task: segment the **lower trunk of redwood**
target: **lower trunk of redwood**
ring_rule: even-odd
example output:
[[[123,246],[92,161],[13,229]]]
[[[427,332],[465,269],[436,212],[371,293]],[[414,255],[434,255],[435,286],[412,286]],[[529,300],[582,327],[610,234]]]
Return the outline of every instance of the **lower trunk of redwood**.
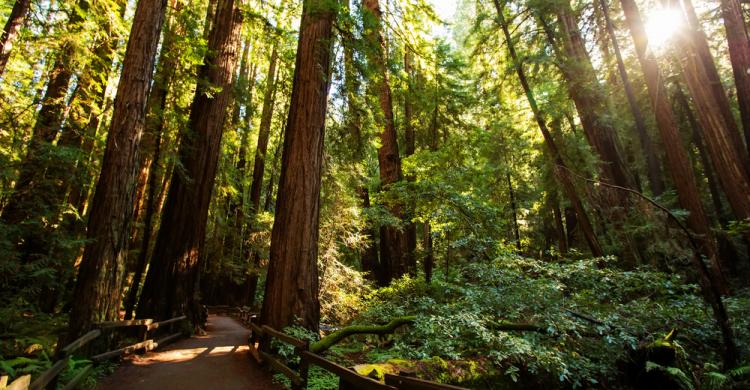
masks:
[[[199,79],[208,81],[206,86],[199,84],[192,103],[187,136],[183,137],[180,149],[181,170],[173,175],[153,253],[152,260],[138,307],[138,316],[164,319],[183,314],[187,316],[195,326],[202,326],[205,319],[199,301],[199,267],[201,252],[204,244],[209,208],[221,150],[221,139],[230,99],[242,23],[240,0],[220,0],[217,5],[213,27],[208,40],[210,50],[199,73]],[[208,85],[219,90],[210,95],[205,89]]]
[[[308,329],[315,331],[319,330],[320,308],[318,296],[318,249],[321,172],[323,159],[324,130],[327,107],[328,82],[330,75],[331,52],[336,3],[323,0],[308,0],[303,3],[303,13],[301,21],[289,114],[285,133],[275,219],[271,239],[270,258],[260,322],[277,329],[282,329],[296,322]]]

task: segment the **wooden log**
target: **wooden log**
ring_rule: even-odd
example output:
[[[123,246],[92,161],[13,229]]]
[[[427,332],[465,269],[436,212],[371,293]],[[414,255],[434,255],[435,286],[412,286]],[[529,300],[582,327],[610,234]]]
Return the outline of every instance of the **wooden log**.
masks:
[[[88,365],[82,370],[65,385],[61,390],[72,390],[76,389],[79,384],[93,371],[93,365]]]
[[[271,368],[281,373],[291,380],[294,385],[298,386],[302,385],[303,381],[301,377],[298,374],[271,355],[260,350],[260,354],[265,362],[267,362]]]
[[[17,378],[6,387],[3,387],[4,390],[26,390],[30,388],[31,375],[25,375]],[[7,377],[6,378],[7,381]]]
[[[67,356],[71,354],[75,351],[101,335],[101,330],[96,329],[87,333],[69,344],[61,350],[62,356]]]
[[[187,319],[187,317],[185,316],[179,316],[181,317],[176,317],[171,319],[155,323],[153,323],[148,326],[148,331],[154,330],[157,329],[162,326],[177,322],[183,320]]]
[[[280,340],[299,348],[304,347],[308,344],[306,342],[276,330],[266,325],[263,325],[262,328],[265,332],[267,334]]]
[[[40,390],[44,388],[63,370],[67,367],[69,357],[66,356],[52,365],[49,369],[42,373],[28,388],[32,390]]]
[[[96,326],[103,329],[110,328],[128,327],[135,326],[147,326],[153,324],[153,319],[134,319],[136,320],[113,321],[109,321],[97,323]]]
[[[158,348],[158,347],[166,345],[170,343],[176,339],[184,335],[180,332],[176,333],[172,334],[161,339],[156,341],[153,346],[152,349]]]
[[[421,390],[468,390],[467,388],[437,383],[433,382],[410,377],[401,376],[389,374],[385,374],[385,383],[400,389]]]
[[[320,356],[308,351],[302,351],[300,356],[310,364],[316,365],[338,376],[350,385],[357,389],[370,390],[395,390],[398,388],[381,383],[368,377],[362,376],[347,368],[334,363]]]
[[[140,349],[144,349],[149,350],[154,348],[153,346],[154,340],[151,339],[141,342],[128,346],[119,349],[106,352],[91,357],[91,360],[96,362],[105,360],[120,356],[126,354],[128,354]]]

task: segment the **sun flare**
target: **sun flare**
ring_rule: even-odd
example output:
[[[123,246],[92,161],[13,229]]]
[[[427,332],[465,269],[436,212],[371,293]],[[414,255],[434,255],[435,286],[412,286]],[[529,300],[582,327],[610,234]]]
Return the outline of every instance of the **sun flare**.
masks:
[[[645,27],[649,45],[654,49],[658,50],[664,48],[670,41],[681,27],[683,23],[683,17],[678,9],[668,8],[660,8],[650,13]]]

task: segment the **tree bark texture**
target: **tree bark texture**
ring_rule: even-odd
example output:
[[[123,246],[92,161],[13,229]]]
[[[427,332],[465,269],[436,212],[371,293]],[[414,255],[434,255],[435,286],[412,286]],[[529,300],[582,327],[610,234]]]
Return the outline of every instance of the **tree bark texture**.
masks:
[[[725,26],[728,46],[733,71],[742,126],[744,131],[746,147],[750,155],[750,41],[745,23],[742,6],[739,0],[721,0],[722,17]]]
[[[204,245],[209,208],[216,175],[225,120],[228,116],[240,41],[242,23],[241,0],[220,0],[217,4],[211,31],[208,38],[208,52],[198,73],[199,83],[192,102],[187,132],[182,139],[179,150],[181,167],[175,168],[164,208],[151,262],[139,303],[138,316],[163,319],[182,314],[186,315],[195,326],[202,326],[204,320],[198,297],[199,259]]]
[[[123,63],[123,68],[114,105],[114,109],[99,178],[89,216],[87,239],[74,293],[74,304],[71,312],[68,338],[71,340],[88,330],[93,322],[118,319],[120,296],[132,211],[135,187],[138,171],[138,147],[144,128],[147,98],[167,0],[140,0],[137,5]]]
[[[318,249],[321,172],[323,160],[324,131],[331,60],[332,43],[336,4],[325,0],[304,0],[289,113],[285,134],[275,220],[272,233],[269,265],[260,322],[280,330],[294,323],[296,317],[302,326],[314,331],[319,330],[320,306],[318,296]]]
[[[31,0],[16,0],[0,37],[0,78],[4,73],[4,71],[11,54],[12,49],[20,30],[24,23],[30,8]]]
[[[365,38],[367,42],[367,55],[368,61],[374,68],[373,80],[378,94],[381,112],[376,114],[379,124],[382,129],[379,136],[380,140],[380,147],[378,151],[378,157],[380,172],[380,183],[384,188],[401,180],[402,178],[401,163],[399,155],[397,135],[394,119],[393,106],[386,60],[385,40],[382,31],[382,13],[378,0],[364,0],[362,4],[364,12],[365,28]],[[380,262],[386,283],[407,273],[408,267],[406,260],[406,238],[404,232],[393,226],[382,226],[380,230]],[[397,218],[401,218],[403,214],[402,205],[392,203],[389,207],[391,213]]]

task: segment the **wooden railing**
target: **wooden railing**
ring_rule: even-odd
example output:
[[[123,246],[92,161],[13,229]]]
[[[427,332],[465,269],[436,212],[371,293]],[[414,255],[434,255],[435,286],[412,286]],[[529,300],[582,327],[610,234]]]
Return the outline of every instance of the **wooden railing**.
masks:
[[[317,366],[339,377],[339,389],[344,390],[354,389],[371,390],[396,390],[400,389],[421,390],[465,390],[464,388],[446,385],[404,376],[386,374],[385,384],[368,377],[360,375],[355,371],[335,363],[309,350],[309,342],[298,339],[265,325],[261,326],[257,324],[255,315],[246,309],[242,308],[237,310],[237,317],[252,330],[250,349],[251,353],[258,363],[266,365],[275,371],[282,374],[291,381],[293,389],[305,389],[307,385],[309,367],[312,365]],[[297,371],[286,365],[282,360],[271,354],[261,350],[260,345],[269,345],[272,338],[293,346],[300,359],[300,363]]]
[[[77,351],[106,332],[112,332],[119,329],[136,327],[140,328],[139,334],[140,342],[131,345],[88,357],[93,363],[88,365],[66,384],[61,389],[66,390],[71,390],[76,388],[92,371],[96,363],[135,352],[139,350],[149,351],[183,336],[182,332],[173,333],[156,341],[148,338],[150,332],[166,325],[170,325],[187,319],[186,315],[159,322],[154,322],[150,319],[104,322],[96,324],[96,328],[90,331],[61,349],[55,357],[55,362],[34,381],[29,384],[27,379],[26,384],[12,389],[17,390],[23,390],[27,389],[38,390],[57,387],[57,379],[60,373],[67,367],[73,353]],[[15,385],[17,381],[14,381],[7,389]]]

